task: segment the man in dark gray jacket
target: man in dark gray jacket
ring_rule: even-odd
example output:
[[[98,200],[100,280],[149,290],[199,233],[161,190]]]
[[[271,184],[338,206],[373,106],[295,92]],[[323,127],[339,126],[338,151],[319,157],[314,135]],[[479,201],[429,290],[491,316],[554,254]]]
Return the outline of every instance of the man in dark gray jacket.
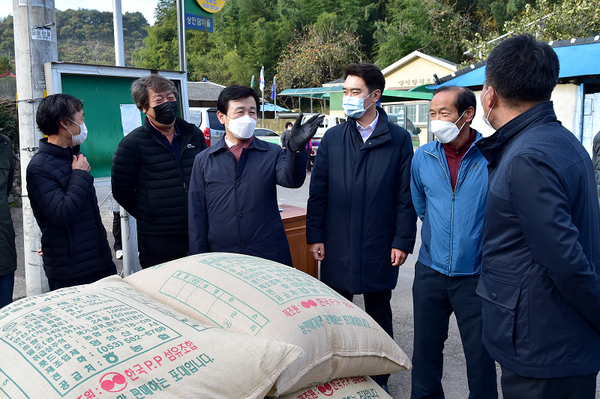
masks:
[[[140,265],[144,268],[186,256],[188,252],[187,194],[193,162],[196,155],[206,148],[206,142],[199,128],[176,116],[178,108],[177,99],[177,91],[173,82],[157,74],[152,74],[135,81],[132,85],[132,97],[137,106],[146,116],[142,126],[134,130],[121,140],[112,159],[112,190],[115,200],[130,214],[137,219],[138,244]]]
[[[550,98],[558,80],[559,60],[552,48],[528,35],[517,35],[502,42],[493,49],[487,60],[482,102],[484,116],[497,131],[491,136],[475,143],[489,162],[489,183],[483,235],[483,265],[477,292],[483,299],[483,341],[490,354],[502,367],[502,390],[505,399],[594,399],[596,390],[596,377],[600,367],[600,212],[594,178],[594,169],[589,155],[575,136],[558,122]]]

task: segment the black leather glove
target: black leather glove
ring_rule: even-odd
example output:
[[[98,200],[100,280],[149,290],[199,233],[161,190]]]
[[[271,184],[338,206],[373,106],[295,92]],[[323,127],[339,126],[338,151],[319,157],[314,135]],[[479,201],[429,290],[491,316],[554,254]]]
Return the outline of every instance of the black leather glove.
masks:
[[[325,116],[321,114],[315,115],[301,125],[303,114],[301,113],[297,119],[290,133],[289,150],[297,154],[300,153],[307,143],[312,139]]]

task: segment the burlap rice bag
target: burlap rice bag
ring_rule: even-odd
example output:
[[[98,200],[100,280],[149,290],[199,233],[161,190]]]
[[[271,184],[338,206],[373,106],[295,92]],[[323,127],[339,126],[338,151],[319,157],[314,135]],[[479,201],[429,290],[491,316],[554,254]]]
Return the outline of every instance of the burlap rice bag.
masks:
[[[279,397],[279,399],[391,399],[392,397],[382,389],[380,385],[376,383],[369,377],[347,377],[333,380],[291,393]]]
[[[281,395],[334,378],[391,373],[409,368],[410,362],[406,355],[376,322],[362,310],[316,279],[298,270],[270,261],[245,255],[222,253],[209,253],[184,258],[143,270],[124,279],[126,283],[156,299],[201,322],[252,336],[259,336],[300,346],[304,352],[279,378],[275,385],[276,392],[270,394]]]
[[[263,398],[281,373],[302,352],[298,347],[255,337],[250,337],[216,328],[204,326],[134,290],[116,275],[93,284],[63,289],[46,294],[27,298],[0,309],[0,397],[45,399],[134,398]]]

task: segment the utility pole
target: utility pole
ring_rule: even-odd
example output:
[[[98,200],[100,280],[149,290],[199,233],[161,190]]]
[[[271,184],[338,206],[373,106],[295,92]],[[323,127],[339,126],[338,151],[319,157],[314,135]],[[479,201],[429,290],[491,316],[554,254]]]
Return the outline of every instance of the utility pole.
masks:
[[[127,276],[135,272],[140,270],[138,258],[137,233],[136,221],[121,205],[119,210],[121,231],[121,238],[123,254],[123,275]],[[116,66],[125,66],[124,61],[124,50],[123,37],[121,0],[113,0],[113,16]]]
[[[178,46],[178,51],[179,71],[186,71],[187,67],[186,60],[186,54],[185,31],[185,10],[183,0],[176,0],[177,14],[177,24]],[[186,80],[187,83],[187,77]]]
[[[46,86],[44,68],[44,63],[58,60],[55,15],[55,0],[13,0],[13,12],[15,55],[15,61],[17,72],[17,91],[20,140],[20,156],[22,176],[22,200],[24,243],[24,255],[26,278],[26,288],[28,296],[40,294],[49,290],[46,276],[44,271],[42,258],[37,254],[37,250],[41,248],[41,233],[33,214],[26,187],[26,169],[38,146],[39,139],[43,136],[36,126],[36,114],[40,101],[45,96]]]

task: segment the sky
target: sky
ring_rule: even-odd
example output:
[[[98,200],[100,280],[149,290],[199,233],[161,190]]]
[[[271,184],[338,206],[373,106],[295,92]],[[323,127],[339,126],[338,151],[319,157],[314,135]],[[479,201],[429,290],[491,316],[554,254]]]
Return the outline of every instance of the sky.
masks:
[[[55,7],[59,10],[76,9],[81,8],[96,9],[100,11],[113,11],[113,0],[55,0]],[[153,25],[155,20],[154,15],[154,11],[158,0],[121,0],[122,13],[140,11],[148,21],[150,25]],[[13,14],[13,0],[0,0],[0,18],[3,18],[10,14]]]

